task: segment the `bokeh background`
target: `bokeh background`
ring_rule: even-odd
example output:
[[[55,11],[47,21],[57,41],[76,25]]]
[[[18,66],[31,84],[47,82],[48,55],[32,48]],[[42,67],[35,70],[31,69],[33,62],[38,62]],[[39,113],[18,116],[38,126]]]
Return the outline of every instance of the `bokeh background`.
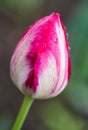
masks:
[[[31,108],[31,110],[27,117],[23,126],[22,130],[78,130],[88,130],[88,0],[0,0],[0,130],[10,130],[19,110],[24,97],[16,87],[15,87],[10,78],[9,72],[9,68],[10,60],[13,50],[21,36],[28,26],[32,24],[35,20],[50,14],[50,13],[55,12],[59,12],[64,23],[67,29],[69,41],[71,48],[72,73],[71,79],[69,82],[67,89],[64,90],[61,94],[56,97],[55,98],[43,101],[38,101],[36,100],[33,104]]]

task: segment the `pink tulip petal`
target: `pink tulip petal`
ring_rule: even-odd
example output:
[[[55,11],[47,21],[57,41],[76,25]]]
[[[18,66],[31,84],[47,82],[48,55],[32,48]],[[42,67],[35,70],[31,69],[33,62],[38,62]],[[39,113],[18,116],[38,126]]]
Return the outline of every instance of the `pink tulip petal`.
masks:
[[[44,99],[56,96],[57,95],[66,87],[69,77],[70,79],[71,71],[71,63],[70,59],[68,37],[67,39],[66,29],[63,24],[58,13],[52,13],[52,14],[41,19],[37,21],[31,26],[28,29],[24,34],[18,44],[13,54],[11,61],[10,67],[10,71],[11,77],[13,81],[20,90],[23,93],[30,96],[30,95],[34,98],[40,99]]]

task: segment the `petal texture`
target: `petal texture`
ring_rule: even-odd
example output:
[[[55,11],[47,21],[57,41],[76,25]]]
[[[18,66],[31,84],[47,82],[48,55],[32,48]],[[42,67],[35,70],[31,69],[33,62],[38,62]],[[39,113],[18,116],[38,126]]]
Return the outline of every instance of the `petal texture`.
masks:
[[[16,85],[22,92],[23,93],[30,96],[30,95],[34,98],[41,99],[45,99],[53,97],[59,94],[66,86],[71,74],[71,66],[69,50],[69,46],[65,28],[60,18],[60,15],[58,14],[52,13],[52,14],[41,19],[37,21],[28,29],[19,42],[13,54],[11,61],[10,69],[11,77],[13,81]]]

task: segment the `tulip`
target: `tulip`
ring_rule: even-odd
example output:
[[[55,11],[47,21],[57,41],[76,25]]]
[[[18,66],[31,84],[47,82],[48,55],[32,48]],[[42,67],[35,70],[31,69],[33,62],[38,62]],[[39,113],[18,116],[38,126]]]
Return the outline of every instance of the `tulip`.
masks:
[[[68,39],[66,34],[66,30],[62,22],[58,13],[52,13],[52,14],[41,19],[37,21],[31,26],[28,29],[22,37],[20,41],[19,41],[13,54],[11,59],[10,70],[10,74],[12,79],[14,83],[17,87],[22,93],[35,99],[45,99],[49,98],[54,97],[63,91],[66,86],[70,77],[71,73],[71,65],[70,61],[69,48]]]

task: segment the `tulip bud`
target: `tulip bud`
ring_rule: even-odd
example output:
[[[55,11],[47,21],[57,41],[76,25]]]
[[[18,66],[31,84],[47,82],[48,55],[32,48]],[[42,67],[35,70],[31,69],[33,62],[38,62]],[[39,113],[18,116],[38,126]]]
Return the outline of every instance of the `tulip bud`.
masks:
[[[57,13],[52,13],[52,14],[43,18],[42,18],[29,27],[25,34],[23,35],[16,48],[11,59],[10,70],[11,77],[14,83],[20,90],[23,94],[30,96],[32,96],[32,98],[41,99],[45,99],[53,97],[57,95],[66,87],[68,80],[70,76],[71,70],[70,58],[69,53],[69,48],[68,41],[65,28],[62,22],[61,23],[60,15]]]

